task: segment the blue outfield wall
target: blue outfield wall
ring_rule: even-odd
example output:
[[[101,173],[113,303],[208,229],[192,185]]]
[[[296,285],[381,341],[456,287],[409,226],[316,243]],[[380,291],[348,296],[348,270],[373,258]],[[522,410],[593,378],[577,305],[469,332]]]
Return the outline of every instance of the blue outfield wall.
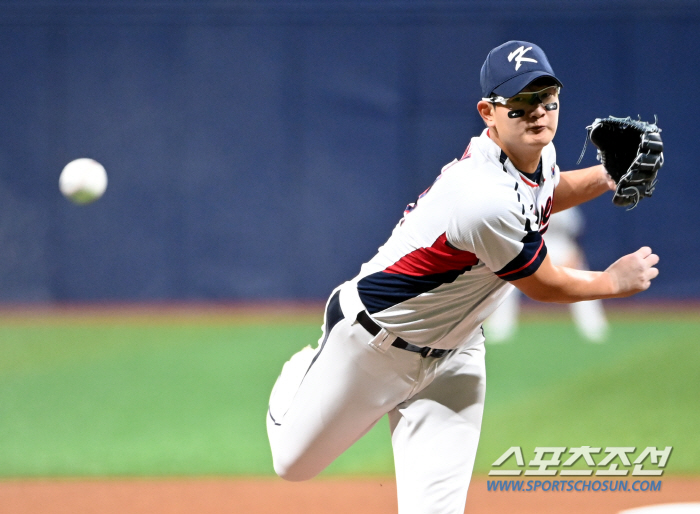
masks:
[[[666,147],[666,161],[655,196],[630,212],[613,207],[608,196],[584,206],[588,226],[582,240],[592,268],[601,269],[621,255],[648,244],[661,255],[661,275],[643,298],[658,299],[700,298],[697,178],[700,4],[689,1],[551,1],[539,0],[346,2],[219,2],[207,1],[0,2],[0,302],[171,300],[323,299],[335,285],[353,276],[387,237],[406,205],[430,184],[445,163],[461,155],[470,138],[483,128],[474,106],[479,98],[479,69],[489,49],[509,39],[531,40],[543,47],[564,84],[560,126],[556,141],[560,168],[573,169],[585,139],[585,128],[594,118],[609,115],[658,116]],[[106,195],[94,204],[77,208],[60,196],[56,184],[63,165],[77,157],[91,157],[105,164],[110,180]],[[595,164],[595,153],[590,147],[582,165]]]

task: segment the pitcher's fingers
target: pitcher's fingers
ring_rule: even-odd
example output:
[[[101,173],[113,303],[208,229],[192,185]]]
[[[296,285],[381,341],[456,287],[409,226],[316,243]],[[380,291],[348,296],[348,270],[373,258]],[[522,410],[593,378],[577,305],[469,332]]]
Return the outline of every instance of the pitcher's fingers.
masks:
[[[648,255],[644,260],[651,266],[655,266],[659,261],[660,259],[658,255],[651,253],[653,254]]]
[[[645,258],[652,253],[651,247],[645,246],[634,252],[643,258]]]

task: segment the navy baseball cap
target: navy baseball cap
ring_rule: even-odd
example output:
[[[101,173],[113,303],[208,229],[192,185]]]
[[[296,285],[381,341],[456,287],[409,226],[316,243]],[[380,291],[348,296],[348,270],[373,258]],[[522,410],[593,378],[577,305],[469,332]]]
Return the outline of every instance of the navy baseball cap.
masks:
[[[483,97],[488,97],[493,93],[506,98],[512,97],[525,88],[529,84],[540,77],[551,77],[562,87],[561,81],[555,76],[552,68],[543,50],[535,44],[523,41],[509,41],[491,50],[488,55],[481,69],[480,80]]]

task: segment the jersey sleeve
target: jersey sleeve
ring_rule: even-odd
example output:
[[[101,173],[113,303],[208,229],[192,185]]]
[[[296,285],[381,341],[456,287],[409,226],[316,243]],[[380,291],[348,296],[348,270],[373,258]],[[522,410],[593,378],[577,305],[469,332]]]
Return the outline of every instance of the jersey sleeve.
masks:
[[[560,181],[560,169],[556,162],[556,151],[554,145],[550,142],[543,150],[543,160],[546,160],[547,165],[543,171],[544,173],[548,167],[551,174],[551,178],[553,182],[553,187],[556,188]]]
[[[536,272],[546,256],[547,250],[541,234],[536,230],[531,230],[531,223],[523,205],[519,201],[515,191],[506,190],[493,194],[483,194],[460,205],[451,221],[447,234],[447,241],[458,249],[471,252],[492,271],[503,280],[512,281],[529,276]]]
[[[559,185],[560,179],[560,169],[558,165],[554,164],[553,169],[553,180],[554,188],[555,188]]]

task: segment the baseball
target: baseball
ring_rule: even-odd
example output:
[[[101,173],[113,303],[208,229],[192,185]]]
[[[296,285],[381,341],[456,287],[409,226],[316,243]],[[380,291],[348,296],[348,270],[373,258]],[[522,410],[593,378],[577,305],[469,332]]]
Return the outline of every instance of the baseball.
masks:
[[[59,178],[59,189],[64,196],[74,203],[80,205],[90,203],[100,198],[105,191],[108,183],[107,174],[104,167],[95,160],[87,158],[79,158],[68,163],[63,169]]]

